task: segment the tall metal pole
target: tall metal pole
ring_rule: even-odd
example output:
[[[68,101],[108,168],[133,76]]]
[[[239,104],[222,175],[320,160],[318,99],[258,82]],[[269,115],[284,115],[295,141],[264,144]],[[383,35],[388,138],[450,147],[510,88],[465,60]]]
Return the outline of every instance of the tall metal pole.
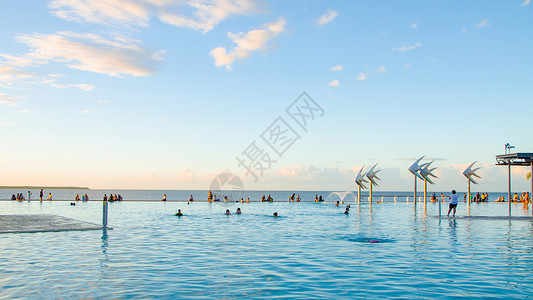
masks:
[[[414,179],[414,204],[416,208],[416,206],[417,198],[416,200],[417,194],[417,178],[415,174]]]
[[[427,203],[427,180],[424,180],[424,205],[428,204]]]
[[[533,204],[532,200],[533,194],[533,160],[531,163],[531,175],[530,179],[531,183],[531,192],[530,197],[528,197],[530,203],[532,203],[532,215],[533,213]],[[529,203],[528,205],[528,210],[529,208]]]
[[[102,224],[104,228],[107,228],[108,218],[108,202],[106,198],[104,198],[103,201],[103,224]]]
[[[358,186],[358,203],[361,203],[361,186]]]
[[[369,202],[372,203],[372,182],[370,182],[370,183],[369,194],[370,192]]]
[[[467,208],[469,211],[470,207],[471,198],[470,185],[470,179],[468,179],[467,194],[468,194],[467,197],[468,197]]]
[[[511,164],[510,160],[507,161],[508,165],[508,192],[509,210],[509,216],[511,216],[511,181]]]

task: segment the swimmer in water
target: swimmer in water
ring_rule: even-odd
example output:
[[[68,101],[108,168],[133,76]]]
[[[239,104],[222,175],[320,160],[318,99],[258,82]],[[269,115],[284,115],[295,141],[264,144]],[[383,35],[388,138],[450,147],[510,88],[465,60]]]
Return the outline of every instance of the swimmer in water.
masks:
[[[183,216],[183,212],[182,214],[181,209],[178,209],[177,214],[176,212],[175,216]]]
[[[231,215],[230,211],[229,210],[228,208],[225,213],[225,215]]]
[[[279,216],[277,212],[274,212],[273,215],[273,217],[279,217]]]
[[[242,212],[240,208],[237,208],[236,213],[237,214],[241,214]]]
[[[337,208],[339,205],[339,201],[337,201],[335,205]]]
[[[347,206],[346,209],[344,213],[345,214],[349,214],[349,209]]]

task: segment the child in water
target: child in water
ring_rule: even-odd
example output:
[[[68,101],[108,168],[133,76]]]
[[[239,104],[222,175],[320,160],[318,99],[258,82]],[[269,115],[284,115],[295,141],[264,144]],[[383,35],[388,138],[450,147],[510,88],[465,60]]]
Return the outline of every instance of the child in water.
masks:
[[[277,212],[274,212],[273,215],[273,217],[279,217]]]
[[[228,208],[225,213],[225,215],[231,215],[230,211]]]
[[[178,209],[177,214],[176,212],[175,216],[183,216],[183,212],[182,214],[181,209]]]
[[[237,208],[236,214],[241,214],[242,212],[240,208]]]

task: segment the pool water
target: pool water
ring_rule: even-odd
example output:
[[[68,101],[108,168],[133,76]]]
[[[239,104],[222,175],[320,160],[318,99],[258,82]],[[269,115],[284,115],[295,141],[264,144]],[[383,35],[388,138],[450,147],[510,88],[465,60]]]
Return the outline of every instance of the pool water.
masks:
[[[0,234],[0,298],[21,298],[180,298],[191,299],[236,298],[300,298],[304,299],[403,298],[531,298],[533,294],[533,222],[525,220],[437,219],[438,204],[428,204],[426,210],[420,202],[415,209],[412,203],[351,204],[350,215],[343,214],[344,206],[336,207],[331,203],[210,203],[116,202],[110,204],[109,225],[113,230],[37,233]],[[102,202],[78,203],[75,207],[66,202],[27,202],[1,201],[0,209],[1,214],[18,214],[35,213],[54,214],[100,224],[102,216]],[[508,204],[485,203],[471,205],[470,215],[507,215]],[[519,205],[513,205],[513,215],[528,215]],[[459,203],[457,215],[466,215],[466,204]],[[179,207],[186,216],[173,216]],[[238,206],[244,214],[233,214]],[[279,218],[271,217],[274,210],[280,214]],[[230,209],[232,215],[224,216],[225,209]]]

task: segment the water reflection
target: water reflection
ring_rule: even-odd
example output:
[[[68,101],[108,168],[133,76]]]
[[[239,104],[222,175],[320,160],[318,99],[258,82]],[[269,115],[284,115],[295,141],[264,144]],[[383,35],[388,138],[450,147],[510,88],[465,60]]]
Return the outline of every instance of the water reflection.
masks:
[[[454,247],[454,251],[458,243],[457,234],[457,222],[455,218],[450,218],[448,221],[449,229],[450,245]]]
[[[100,260],[100,266],[103,268],[107,268],[108,266],[109,259],[108,256],[108,249],[109,245],[108,240],[108,230],[107,228],[103,228],[102,230],[101,243],[101,247],[102,257]]]

